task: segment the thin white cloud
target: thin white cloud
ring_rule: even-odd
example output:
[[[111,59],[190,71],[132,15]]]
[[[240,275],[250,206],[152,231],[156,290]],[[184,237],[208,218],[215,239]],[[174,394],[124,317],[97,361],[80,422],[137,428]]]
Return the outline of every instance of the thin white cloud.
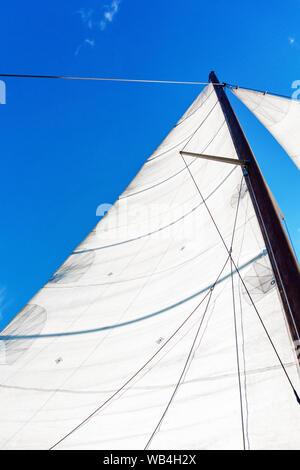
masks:
[[[93,21],[92,19],[94,12],[94,10],[93,9],[89,9],[81,8],[81,9],[76,12],[76,13],[80,15],[82,22],[87,25],[89,29],[92,29],[93,25]]]
[[[87,38],[85,39],[84,39],[83,43],[78,46],[74,54],[76,56],[78,55],[81,49],[84,45],[87,45],[91,47],[94,47],[95,43],[95,41],[96,40]]]
[[[95,43],[95,40],[86,38],[84,42],[92,47],[94,47]]]
[[[97,29],[103,31],[106,29],[107,25],[113,22],[114,18],[118,12],[121,0],[111,0],[110,3],[103,6],[101,15],[97,14],[94,9],[88,8],[81,8],[77,11],[75,13],[79,15],[83,24],[89,29],[94,31]],[[91,47],[95,47],[95,40],[90,38],[86,38],[76,49],[74,55],[77,56],[82,48],[86,45]]]
[[[112,23],[115,16],[118,13],[121,0],[111,0],[111,2],[103,6],[104,12],[100,17],[93,9],[82,8],[75,12],[80,16],[83,23],[90,29],[91,29],[95,26],[99,27],[102,32],[105,29],[109,23]]]
[[[102,18],[99,23],[99,26],[102,31],[107,27],[108,23],[112,22],[119,9],[119,7],[121,0],[112,0],[111,4],[105,6],[105,11]]]
[[[74,55],[77,56],[78,55],[80,50],[82,46],[83,45],[79,45],[76,49]]]
[[[298,40],[294,36],[290,36],[289,38],[288,36],[288,40],[290,47],[291,47],[296,50],[299,51],[300,49],[300,44]]]

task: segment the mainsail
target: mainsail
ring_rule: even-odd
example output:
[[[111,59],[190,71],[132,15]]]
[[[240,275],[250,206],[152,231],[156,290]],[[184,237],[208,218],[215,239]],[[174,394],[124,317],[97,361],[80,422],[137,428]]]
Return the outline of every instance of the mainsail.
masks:
[[[231,91],[240,99],[271,133],[289,155],[299,169],[300,167],[300,137],[299,133],[300,111],[300,100],[291,99],[272,94],[243,88],[237,87],[231,87]]]
[[[244,449],[300,448],[300,408],[291,385],[299,392],[299,375],[298,362],[266,248],[240,165],[190,156],[187,152],[239,160],[214,85],[208,84],[105,216],[45,285],[1,333],[0,444],[2,449]]]

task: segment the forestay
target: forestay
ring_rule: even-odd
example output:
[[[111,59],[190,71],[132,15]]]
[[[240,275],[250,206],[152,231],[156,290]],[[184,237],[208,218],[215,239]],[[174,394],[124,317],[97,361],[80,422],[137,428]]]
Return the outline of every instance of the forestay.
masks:
[[[299,390],[297,363],[268,257],[240,166],[185,156],[186,165],[179,152],[184,151],[233,158],[237,156],[213,86],[209,85],[202,92],[102,220],[39,292],[2,332],[0,401],[2,449],[144,449],[243,449],[299,448],[300,408],[282,368],[250,300],[249,293],[295,387]],[[224,241],[239,269],[239,275],[230,261]]]
[[[289,155],[299,169],[300,167],[300,136],[299,132],[300,118],[300,101],[262,92],[236,87],[238,88],[231,87],[231,91],[243,102],[271,133]]]

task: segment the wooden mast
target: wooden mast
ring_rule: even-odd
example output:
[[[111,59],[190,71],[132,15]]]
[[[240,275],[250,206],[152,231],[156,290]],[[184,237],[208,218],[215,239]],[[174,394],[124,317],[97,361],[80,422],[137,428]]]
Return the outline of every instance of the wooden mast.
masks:
[[[291,334],[295,347],[299,363],[300,363],[300,343],[299,339],[300,329],[300,280],[299,267],[283,226],[272,201],[270,194],[253,153],[232,107],[224,90],[225,83],[222,87],[214,72],[210,72],[209,79],[213,85],[218,98],[228,126],[239,160],[248,162],[247,169],[244,173],[245,179],[254,207],[272,266]]]

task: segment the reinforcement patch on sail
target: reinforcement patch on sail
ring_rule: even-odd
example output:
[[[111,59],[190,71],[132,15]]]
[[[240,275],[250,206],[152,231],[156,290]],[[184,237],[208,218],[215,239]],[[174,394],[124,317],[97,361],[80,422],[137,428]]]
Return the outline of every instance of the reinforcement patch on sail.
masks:
[[[271,291],[275,288],[276,283],[274,275],[272,270],[270,266],[265,260],[258,260],[254,262],[244,278],[245,288],[242,284],[242,290],[245,300],[250,304],[252,303],[249,297],[250,294],[254,302],[258,302],[260,300]],[[249,294],[247,293],[246,288],[248,289]]]
[[[66,284],[78,281],[87,271],[90,267],[94,261],[95,253],[91,252],[86,253],[81,253],[74,257],[68,258],[66,262],[62,265],[50,279],[49,282],[52,283]]]
[[[1,333],[2,336],[25,336],[33,333],[37,335],[41,332],[45,324],[47,317],[46,310],[38,305],[32,304],[27,304],[22,310]],[[35,339],[36,338],[12,338],[14,339],[0,340],[0,365],[6,364],[10,365],[17,361],[19,357],[23,355],[30,347]]]
[[[243,199],[248,191],[247,187],[245,182],[243,181],[241,186],[240,184],[236,186],[235,190],[231,198],[230,203],[231,207],[233,208],[237,206],[239,200]]]

